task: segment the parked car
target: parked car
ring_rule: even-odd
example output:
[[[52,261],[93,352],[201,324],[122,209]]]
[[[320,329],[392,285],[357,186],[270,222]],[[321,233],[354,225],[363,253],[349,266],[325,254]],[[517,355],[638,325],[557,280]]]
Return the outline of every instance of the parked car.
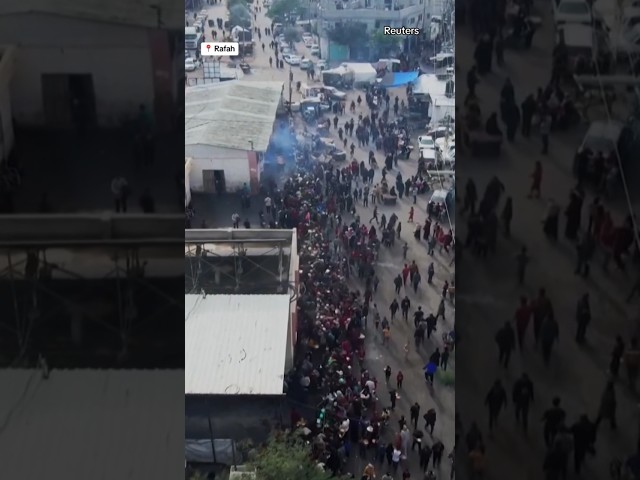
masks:
[[[185,58],[185,71],[188,72],[192,72],[196,70],[197,66],[196,61],[192,58]]]
[[[320,50],[319,45],[316,44],[311,46],[310,51],[311,55],[318,56],[320,56]]]
[[[554,19],[556,25],[567,23],[576,23],[590,25],[593,23],[592,10],[587,0],[552,0]]]
[[[324,90],[328,97],[333,100],[345,100],[347,95],[346,94],[346,93],[341,91],[334,87],[328,86],[324,86]]]
[[[426,134],[430,136],[435,140],[440,138],[449,137],[454,135],[454,129],[450,127],[445,126],[441,126],[432,129]]]
[[[418,137],[418,148],[419,150],[424,149],[435,149],[435,144],[434,140],[431,136],[427,134],[428,135],[423,135]]]
[[[302,58],[299,65],[301,70],[307,70],[313,66],[313,64],[310,59]]]
[[[283,56],[283,57],[285,61],[286,62],[290,65],[294,66],[296,65],[300,65],[301,59],[300,57],[294,54],[289,54],[291,55]]]

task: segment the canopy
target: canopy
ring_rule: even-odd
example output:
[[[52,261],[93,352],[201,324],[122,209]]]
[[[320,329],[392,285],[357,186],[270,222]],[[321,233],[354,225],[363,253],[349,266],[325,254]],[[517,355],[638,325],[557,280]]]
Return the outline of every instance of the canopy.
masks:
[[[406,72],[388,73],[382,78],[380,83],[382,87],[390,88],[394,87],[403,86],[413,82],[418,78],[420,72],[414,71]]]

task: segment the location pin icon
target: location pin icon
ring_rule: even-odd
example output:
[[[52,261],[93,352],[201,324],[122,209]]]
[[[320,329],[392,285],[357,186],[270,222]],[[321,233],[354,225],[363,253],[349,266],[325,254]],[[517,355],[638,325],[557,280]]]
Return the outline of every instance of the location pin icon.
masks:
[[[211,46],[208,44],[206,46],[208,53],[209,51]]]

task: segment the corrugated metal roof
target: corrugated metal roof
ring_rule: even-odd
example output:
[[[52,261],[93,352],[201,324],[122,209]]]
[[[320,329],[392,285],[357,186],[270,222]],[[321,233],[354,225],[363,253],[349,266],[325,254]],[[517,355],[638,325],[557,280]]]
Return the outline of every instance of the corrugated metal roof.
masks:
[[[2,390],[0,397],[0,458],[4,478],[26,479],[69,478],[105,480],[181,478],[184,465],[180,460],[184,439],[184,397],[179,387],[184,377],[183,370],[52,370],[48,379],[43,379],[39,370],[8,369],[0,371],[0,383]]]
[[[200,295],[185,295],[185,394],[232,395],[236,394],[273,395],[282,394],[286,354],[290,299],[288,295],[212,295],[204,297]]]
[[[182,3],[173,0],[56,0],[1,0],[0,5],[0,16],[35,13],[54,15],[72,18],[103,22],[152,28],[158,28],[158,10],[164,28],[173,29],[183,28],[184,22],[184,7]]]
[[[280,105],[284,82],[268,81],[245,81],[237,80],[186,88],[185,96],[185,145],[208,145],[232,149],[245,150],[266,151],[272,134],[277,110]]]

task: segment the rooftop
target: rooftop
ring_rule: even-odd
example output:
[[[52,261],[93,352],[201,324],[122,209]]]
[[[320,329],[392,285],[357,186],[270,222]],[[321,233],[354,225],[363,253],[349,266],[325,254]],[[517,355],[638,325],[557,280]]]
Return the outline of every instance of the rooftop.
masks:
[[[0,384],[4,386],[0,401],[0,423],[2,427],[0,438],[0,456],[5,477],[29,479],[44,478],[93,478],[108,479],[181,478],[184,431],[184,398],[178,386],[183,381],[184,371],[177,370],[52,370],[48,379],[43,379],[40,370],[6,369],[0,371]]]
[[[441,103],[442,99],[445,98],[447,79],[439,79],[437,75],[433,74],[423,74],[416,79],[414,83],[413,92],[416,94],[428,94],[433,99],[438,98],[438,102]],[[454,97],[451,101],[455,101]]]
[[[54,2],[49,0],[1,0],[0,5],[0,16],[23,14],[45,14],[94,21],[153,28],[158,28],[158,18],[162,23],[161,27],[177,29],[182,28],[184,21],[184,9],[180,2],[169,0],[111,0],[107,2],[99,0],[58,0]]]
[[[283,395],[283,380],[287,355],[287,351],[290,299],[289,295],[185,295],[185,394],[204,395]]]
[[[284,86],[283,82],[269,81],[247,81],[237,80],[186,88],[185,96],[185,145],[207,145],[239,150],[254,150],[260,152],[266,151],[272,134],[277,111],[280,104]]]

